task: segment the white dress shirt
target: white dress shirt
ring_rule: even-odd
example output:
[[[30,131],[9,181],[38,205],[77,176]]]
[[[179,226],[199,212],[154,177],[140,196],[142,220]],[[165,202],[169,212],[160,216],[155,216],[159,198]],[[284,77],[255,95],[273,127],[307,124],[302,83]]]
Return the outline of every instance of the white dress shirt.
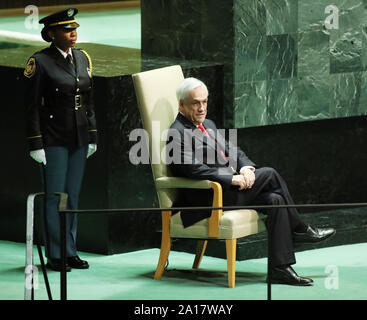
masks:
[[[66,59],[66,58],[69,54],[71,58],[71,61],[73,61],[73,58],[70,47],[68,52],[66,52],[62,50],[56,46],[56,47],[61,54],[62,54],[65,59]]]

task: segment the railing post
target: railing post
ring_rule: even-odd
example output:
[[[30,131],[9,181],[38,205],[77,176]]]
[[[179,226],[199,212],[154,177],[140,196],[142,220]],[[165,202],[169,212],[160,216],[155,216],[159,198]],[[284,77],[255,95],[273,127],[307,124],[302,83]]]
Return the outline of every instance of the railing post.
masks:
[[[67,209],[67,203],[68,195],[64,193],[55,193],[60,196],[59,205],[60,228],[60,243],[61,241],[60,248],[61,267],[60,278],[60,300],[67,300],[67,284],[66,261],[66,214],[68,213],[62,212]]]
[[[271,280],[272,266],[271,261],[272,263],[271,254],[272,256],[271,244],[271,237],[269,233],[267,238],[268,244],[268,249],[267,268],[267,300],[271,300]]]

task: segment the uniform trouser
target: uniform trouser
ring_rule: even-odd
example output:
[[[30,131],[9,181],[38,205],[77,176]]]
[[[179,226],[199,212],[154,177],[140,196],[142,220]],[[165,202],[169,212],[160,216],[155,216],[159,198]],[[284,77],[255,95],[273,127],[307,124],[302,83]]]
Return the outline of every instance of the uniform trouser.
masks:
[[[258,205],[273,205],[294,204],[286,184],[282,177],[272,168],[263,167],[255,170],[255,175],[256,179],[251,189],[242,190],[240,191],[234,188],[224,191],[223,202],[225,206]],[[269,238],[271,242],[271,254],[270,258],[273,266],[288,264],[293,264],[296,262],[295,258],[292,233],[296,230],[306,226],[302,221],[296,208],[272,208],[274,209],[258,210],[267,215],[266,225]]]
[[[60,192],[68,194],[68,209],[77,209],[78,205],[78,199],[84,173],[87,151],[87,146],[78,147],[73,149],[61,146],[51,146],[45,147],[46,161],[43,178],[45,193],[45,206],[44,219],[45,253],[47,258],[56,259],[60,259],[60,222],[58,210],[59,200],[59,196],[53,193]],[[66,253],[67,257],[77,256],[76,242],[77,220],[76,214],[72,213],[66,213],[66,242],[67,240]]]

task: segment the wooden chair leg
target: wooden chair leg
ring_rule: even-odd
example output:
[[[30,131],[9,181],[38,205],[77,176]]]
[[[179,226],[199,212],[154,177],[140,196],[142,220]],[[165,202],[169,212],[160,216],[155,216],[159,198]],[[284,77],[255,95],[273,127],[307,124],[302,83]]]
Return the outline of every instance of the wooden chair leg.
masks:
[[[194,269],[198,269],[200,265],[201,261],[206,249],[208,240],[198,240],[197,242],[197,246],[195,259],[192,268]]]
[[[236,252],[236,239],[230,239],[226,240],[226,250],[227,260],[228,280],[228,284],[229,288],[234,288],[235,286],[235,272]]]
[[[162,275],[167,262],[171,247],[171,239],[169,231],[169,229],[171,213],[170,211],[163,211],[162,214],[162,235],[161,244],[160,255],[157,267],[155,273],[154,277],[155,281],[160,279]]]

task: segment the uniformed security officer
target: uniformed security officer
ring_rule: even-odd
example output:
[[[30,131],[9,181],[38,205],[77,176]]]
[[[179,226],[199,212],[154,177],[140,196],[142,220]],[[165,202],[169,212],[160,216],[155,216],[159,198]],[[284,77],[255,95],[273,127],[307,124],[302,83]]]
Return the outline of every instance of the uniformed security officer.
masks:
[[[69,8],[42,18],[39,22],[45,25],[40,34],[44,40],[52,43],[50,47],[36,53],[29,59],[24,73],[26,81],[26,91],[25,98],[26,110],[27,138],[31,157],[38,162],[43,164],[44,185],[46,195],[45,228],[47,267],[60,272],[61,267],[60,258],[60,239],[58,205],[59,199],[55,192],[63,192],[68,194],[68,209],[77,209],[80,189],[84,172],[86,159],[96,151],[97,134],[92,89],[92,66],[91,59],[85,51],[74,48],[77,38],[76,28],[80,26],[75,19],[78,10],[74,8]],[[88,262],[80,259],[77,253],[76,238],[77,219],[75,214],[67,214],[67,271],[72,268],[85,269],[89,267]]]

